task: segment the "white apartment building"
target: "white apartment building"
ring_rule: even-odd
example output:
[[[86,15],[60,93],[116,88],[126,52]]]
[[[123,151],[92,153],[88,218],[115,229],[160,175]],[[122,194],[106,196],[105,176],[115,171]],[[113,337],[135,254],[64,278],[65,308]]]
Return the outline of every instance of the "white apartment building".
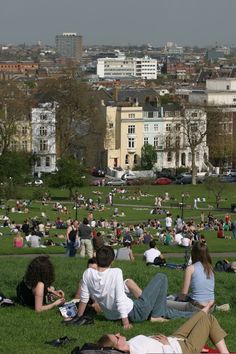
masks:
[[[120,56],[116,58],[103,58],[97,59],[97,74],[99,78],[115,78],[136,77],[142,79],[156,79],[159,72],[157,65],[157,60],[148,57],[140,58],[128,58],[124,56]]]
[[[37,108],[33,108],[31,112],[32,138],[32,152],[35,157],[34,161],[33,174],[40,176],[42,172],[48,173],[52,172],[56,170],[56,103],[43,103],[45,104],[40,104]]]
[[[220,78],[218,79],[210,79],[206,81],[206,90],[193,90],[189,95],[189,102],[195,104],[206,104],[212,106],[236,106],[236,78]]]

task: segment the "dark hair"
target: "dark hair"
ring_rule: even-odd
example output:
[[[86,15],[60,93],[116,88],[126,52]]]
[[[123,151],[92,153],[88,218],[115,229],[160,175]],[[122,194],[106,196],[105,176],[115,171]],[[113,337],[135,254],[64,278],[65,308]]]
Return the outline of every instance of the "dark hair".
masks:
[[[125,247],[131,247],[131,241],[129,240],[124,240],[123,245]]]
[[[97,262],[96,257],[91,257],[93,258],[89,258],[87,262],[87,268],[88,268],[90,264],[97,264]]]
[[[113,248],[109,246],[103,246],[99,248],[96,253],[96,258],[98,266],[103,267],[105,268],[110,266],[115,257],[115,254]]]
[[[200,242],[195,242],[192,247],[191,253],[192,261],[193,264],[199,261],[202,263],[204,270],[208,278],[209,278],[213,271],[212,260],[207,247],[206,243]]]
[[[97,342],[96,344],[100,347],[102,348],[105,347],[114,347],[114,343],[113,343],[108,335],[103,335]]]
[[[87,218],[84,218],[83,220],[83,224],[88,225],[89,223]]]
[[[155,248],[156,247],[156,243],[155,240],[151,240],[149,243],[149,247],[151,248]]]
[[[39,282],[45,283],[44,284],[45,288],[47,288],[51,286],[55,279],[54,267],[49,258],[50,257],[44,256],[38,256],[31,261],[27,268],[26,273],[24,277],[25,283],[31,288],[35,288],[38,283]]]

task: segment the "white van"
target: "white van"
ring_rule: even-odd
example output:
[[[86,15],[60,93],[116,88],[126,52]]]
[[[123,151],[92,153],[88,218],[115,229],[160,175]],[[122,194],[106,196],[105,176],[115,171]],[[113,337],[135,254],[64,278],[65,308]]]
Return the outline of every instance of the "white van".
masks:
[[[236,169],[229,169],[223,172],[224,177],[225,176],[231,176],[236,177]]]

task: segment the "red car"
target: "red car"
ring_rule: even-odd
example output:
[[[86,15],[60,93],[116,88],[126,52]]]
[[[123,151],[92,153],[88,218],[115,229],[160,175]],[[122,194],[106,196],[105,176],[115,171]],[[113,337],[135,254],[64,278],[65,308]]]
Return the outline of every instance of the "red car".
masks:
[[[167,185],[172,183],[173,181],[171,179],[164,177],[159,177],[161,178],[157,178],[153,183],[155,185]]]

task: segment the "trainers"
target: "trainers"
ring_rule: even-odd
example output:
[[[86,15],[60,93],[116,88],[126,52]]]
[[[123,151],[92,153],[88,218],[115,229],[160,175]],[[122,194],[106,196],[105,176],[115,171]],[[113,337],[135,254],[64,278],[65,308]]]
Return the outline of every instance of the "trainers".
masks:
[[[224,305],[216,306],[215,309],[217,310],[225,312],[230,311],[230,305],[228,304],[222,304]]]

